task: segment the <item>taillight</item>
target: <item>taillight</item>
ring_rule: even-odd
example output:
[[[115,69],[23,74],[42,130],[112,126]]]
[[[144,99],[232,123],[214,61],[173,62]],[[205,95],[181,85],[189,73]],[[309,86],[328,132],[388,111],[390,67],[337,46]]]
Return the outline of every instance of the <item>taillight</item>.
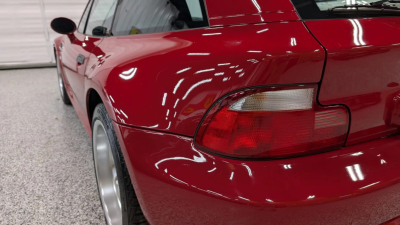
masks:
[[[343,106],[332,106],[322,107],[316,102],[317,85],[298,85],[300,86],[272,87],[240,91],[225,98],[216,103],[208,113],[202,123],[196,135],[196,143],[203,149],[222,155],[241,158],[282,158],[309,154],[336,149],[343,146],[348,132],[349,117],[347,108]]]

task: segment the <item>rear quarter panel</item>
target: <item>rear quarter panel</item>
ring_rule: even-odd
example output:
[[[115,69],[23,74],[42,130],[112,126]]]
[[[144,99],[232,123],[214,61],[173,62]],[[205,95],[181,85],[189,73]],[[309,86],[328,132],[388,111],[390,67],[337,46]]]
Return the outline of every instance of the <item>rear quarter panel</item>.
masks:
[[[304,22],[310,30],[326,49],[327,53],[327,61],[318,99],[323,105],[338,104],[343,104],[349,107],[351,114],[351,123],[347,145],[351,145],[392,134],[398,133],[398,128],[394,126],[387,126],[385,122],[388,110],[394,98],[400,91],[400,78],[399,74],[400,68],[399,60],[400,56],[400,17],[384,18],[346,19],[309,21]]]
[[[319,82],[321,77],[325,54],[322,48],[306,29],[302,22],[290,22],[267,23],[199,29],[166,33],[150,34],[105,38],[91,56],[97,62],[88,68],[87,74],[101,89],[105,98],[110,104],[107,106],[112,118],[118,123],[145,128],[149,128],[186,135],[193,136],[201,119],[211,104],[229,92],[242,88],[261,85],[271,85],[309,83]]]

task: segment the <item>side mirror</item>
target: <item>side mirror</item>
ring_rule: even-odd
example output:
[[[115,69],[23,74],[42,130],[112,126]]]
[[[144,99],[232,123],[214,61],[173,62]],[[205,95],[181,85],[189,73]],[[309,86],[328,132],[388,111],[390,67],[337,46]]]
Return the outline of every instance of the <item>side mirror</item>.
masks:
[[[107,29],[106,27],[99,26],[95,27],[92,31],[92,34],[95,36],[106,36],[107,34]]]
[[[75,32],[76,28],[77,28],[75,23],[71,20],[67,18],[56,18],[52,20],[51,24],[51,28],[56,32],[62,34],[70,34],[74,32]]]

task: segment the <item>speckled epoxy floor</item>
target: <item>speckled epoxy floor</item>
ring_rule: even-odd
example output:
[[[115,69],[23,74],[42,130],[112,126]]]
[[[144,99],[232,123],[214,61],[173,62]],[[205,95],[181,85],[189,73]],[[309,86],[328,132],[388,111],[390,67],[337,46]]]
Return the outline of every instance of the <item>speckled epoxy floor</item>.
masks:
[[[94,173],[90,138],[80,122],[72,106],[65,106],[60,99],[55,68],[46,68],[42,69],[0,70],[0,224],[105,224],[98,196]]]

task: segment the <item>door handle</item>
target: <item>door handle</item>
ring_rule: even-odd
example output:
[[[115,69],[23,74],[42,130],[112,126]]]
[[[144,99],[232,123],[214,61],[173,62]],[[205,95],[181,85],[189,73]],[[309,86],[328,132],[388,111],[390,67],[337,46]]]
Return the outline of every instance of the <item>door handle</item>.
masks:
[[[85,56],[84,56],[80,54],[79,54],[76,60],[77,61],[79,65],[83,65],[85,61]]]

